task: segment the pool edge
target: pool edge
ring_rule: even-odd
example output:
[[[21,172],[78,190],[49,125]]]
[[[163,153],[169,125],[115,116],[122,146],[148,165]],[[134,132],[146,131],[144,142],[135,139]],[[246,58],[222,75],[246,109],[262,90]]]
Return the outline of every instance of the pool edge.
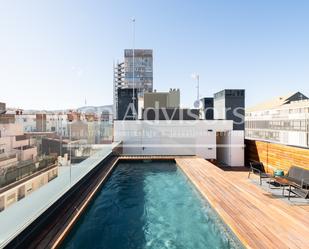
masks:
[[[175,158],[175,162],[177,166],[183,173],[187,178],[192,183],[196,190],[200,193],[202,197],[206,199],[206,201],[210,204],[211,208],[215,211],[218,216],[226,225],[231,231],[235,236],[241,243],[244,247],[245,248],[251,248],[250,246],[245,240],[241,234],[237,231],[236,230],[233,225],[229,223],[216,207],[214,202],[210,200],[208,196],[201,191],[199,187],[191,178],[182,168],[178,163],[177,160],[177,158]]]
[[[81,207],[74,216],[70,218],[69,224],[65,227],[62,233],[58,236],[56,240],[51,247],[52,248],[59,248],[68,235],[74,227],[75,224],[77,223],[79,219],[87,209],[98,192],[103,186],[105,181],[109,178],[114,169],[119,162],[120,160],[118,156],[106,173],[103,177],[97,184],[90,194],[83,203]]]

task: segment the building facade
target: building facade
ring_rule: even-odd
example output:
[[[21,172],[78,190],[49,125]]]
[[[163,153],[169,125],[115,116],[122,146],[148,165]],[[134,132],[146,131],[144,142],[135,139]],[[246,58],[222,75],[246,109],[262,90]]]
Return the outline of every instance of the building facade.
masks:
[[[15,202],[23,198],[36,189],[55,178],[58,174],[58,169],[55,163],[55,158],[38,156],[38,150],[35,144],[36,140],[30,137],[24,133],[23,125],[20,122],[20,112],[13,114],[6,114],[4,110],[0,115],[0,212]]]
[[[6,111],[6,104],[2,102],[0,102],[0,114],[4,114]]]
[[[114,119],[118,119],[118,111],[119,93],[118,89],[131,89],[133,92],[133,88],[135,88],[137,92],[135,99],[136,103],[139,96],[143,96],[144,92],[153,92],[153,51],[150,49],[134,49],[134,54],[132,49],[124,49],[124,58],[123,62],[117,63],[114,66],[114,90],[113,94],[114,98]],[[133,95],[132,97],[132,104],[133,102]]]
[[[144,101],[143,107],[144,109],[151,108],[179,108],[180,106],[180,90],[178,89],[170,89],[169,92],[156,92],[158,91],[150,92],[145,92],[144,94],[143,103]]]
[[[114,137],[115,141],[122,141],[123,155],[196,155],[206,159],[215,160],[221,164],[232,166],[244,166],[244,142],[243,131],[233,131],[233,121],[229,120],[157,120],[153,121],[147,120],[123,121],[118,120],[114,122]]]
[[[202,119],[211,120],[215,119],[214,118],[214,98],[212,97],[205,97],[201,99],[202,109]]]
[[[133,107],[132,97],[133,99],[133,89],[125,88],[126,89],[118,88],[117,99],[117,119],[120,120],[132,120],[134,119],[133,114],[134,114],[134,112],[137,117],[138,107],[138,103],[136,100]],[[137,93],[138,92],[137,89],[134,89],[135,97]]]
[[[241,89],[226,89],[221,91],[214,94],[214,119],[223,120],[233,120],[233,130],[244,130],[245,126],[245,90]]]
[[[235,116],[223,115],[219,119],[203,120],[200,117],[200,109],[172,108],[167,108],[168,104],[167,97],[170,93],[145,93],[143,99],[139,99],[139,102],[144,102],[139,106],[143,106],[140,120],[128,121],[114,120],[114,141],[122,141],[123,145],[123,153],[130,155],[196,155],[207,159],[216,160],[220,165],[239,166],[244,166],[244,130],[239,128],[235,122],[238,121]],[[230,109],[233,115],[235,109],[244,107],[244,90],[237,90],[241,93],[228,92],[231,90],[223,90],[223,96],[217,96],[217,101],[223,99],[223,105],[217,105],[217,108]],[[174,103],[178,106],[179,95]],[[180,94],[178,91],[171,91],[174,93]],[[244,116],[241,116],[241,120],[244,120]]]
[[[138,94],[143,95],[144,92],[153,92],[153,51],[150,49],[134,49],[134,58],[133,56],[133,49],[124,49],[124,81],[125,85],[129,88],[133,88],[133,82],[134,84],[134,88],[138,88]],[[133,59],[135,60],[133,64]],[[134,69],[134,75],[133,74]]]
[[[246,131],[245,133],[246,139],[253,140],[257,140],[287,145],[309,148],[309,100],[304,94],[297,92],[285,96],[281,96],[274,99],[251,108],[246,109]]]
[[[200,110],[198,109],[178,108],[145,108],[147,109],[143,109],[142,115],[142,119],[145,120],[199,120],[200,118]]]
[[[6,186],[0,189],[0,212],[7,208],[14,203],[24,198],[31,193],[49,182],[58,176],[58,168],[56,164],[50,166],[36,172],[31,172],[28,176],[24,176],[24,179],[17,180]],[[0,181],[2,177],[3,177],[0,173]]]

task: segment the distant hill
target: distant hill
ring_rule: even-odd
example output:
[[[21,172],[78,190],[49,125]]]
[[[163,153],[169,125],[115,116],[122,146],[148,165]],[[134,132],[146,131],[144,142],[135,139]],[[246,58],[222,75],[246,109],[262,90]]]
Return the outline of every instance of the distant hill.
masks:
[[[102,106],[86,106],[78,108],[77,111],[87,113],[102,113],[102,111],[109,111],[109,113],[112,113],[113,111],[113,105],[106,105]]]
[[[55,113],[68,112],[71,110],[73,110],[84,113],[102,113],[102,111],[108,111],[111,115],[113,112],[113,105],[106,105],[102,106],[86,106],[80,107],[76,109],[72,109],[56,110],[42,110],[36,109],[38,110],[33,109],[29,110],[23,110],[23,113],[26,114],[33,114],[42,112],[45,113],[49,114],[50,113]],[[16,113],[14,112],[19,109],[16,108],[7,108],[7,112],[10,113]]]

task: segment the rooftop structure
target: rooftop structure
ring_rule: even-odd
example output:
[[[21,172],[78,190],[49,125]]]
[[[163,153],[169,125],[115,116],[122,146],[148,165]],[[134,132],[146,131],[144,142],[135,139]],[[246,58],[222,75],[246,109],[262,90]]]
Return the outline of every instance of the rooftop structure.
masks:
[[[212,97],[206,97],[201,99],[202,105],[202,119],[211,120],[215,119],[214,118],[214,98]]]
[[[44,113],[40,114],[36,114],[36,130],[39,132],[43,132],[47,131],[46,126],[47,123],[46,120],[47,122],[46,118],[46,114],[42,114]]]
[[[294,92],[283,96],[278,96],[268,101],[263,102],[257,105],[252,107],[246,108],[246,116],[250,116],[255,114],[253,113],[267,112],[270,110],[287,107],[286,104],[295,104],[295,101],[305,100],[308,99],[305,95],[299,92]]]
[[[214,119],[233,120],[233,130],[244,130],[245,124],[244,118],[245,114],[245,90],[241,89],[226,89],[221,91],[214,94]]]
[[[168,120],[164,120],[156,120],[114,121],[114,137],[115,141],[123,141],[123,155],[177,155],[195,155],[207,159],[214,160],[225,165],[234,166],[244,166],[244,131],[233,130],[233,120]]]
[[[0,102],[0,115],[5,113],[6,111],[6,104],[2,102]]]
[[[118,88],[117,93],[117,100],[118,98],[117,105],[117,119],[120,120],[132,120],[134,119],[133,115],[134,111],[136,114],[138,107],[138,103],[136,100],[133,107],[132,97],[133,99],[133,89],[126,88],[122,89],[123,88]],[[134,89],[135,96],[137,96],[137,89]]]
[[[179,108],[180,106],[180,90],[178,89],[171,89],[167,92],[156,92],[158,91],[150,92],[145,92],[143,101],[144,101],[143,107],[144,109],[151,108]]]

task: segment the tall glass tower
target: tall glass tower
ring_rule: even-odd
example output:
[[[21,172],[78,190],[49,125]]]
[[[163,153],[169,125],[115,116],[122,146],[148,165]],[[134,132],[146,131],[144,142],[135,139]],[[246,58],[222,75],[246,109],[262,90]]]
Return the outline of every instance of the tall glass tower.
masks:
[[[114,65],[114,119],[117,119],[118,107],[119,107],[118,102],[118,89],[132,89],[133,93],[133,87],[136,91],[137,97],[144,95],[144,92],[153,92],[153,49],[134,49],[134,57],[133,56],[133,49],[124,49],[124,61],[121,62]],[[133,66],[134,64],[134,75],[133,72]],[[133,57],[135,62],[133,63]]]

